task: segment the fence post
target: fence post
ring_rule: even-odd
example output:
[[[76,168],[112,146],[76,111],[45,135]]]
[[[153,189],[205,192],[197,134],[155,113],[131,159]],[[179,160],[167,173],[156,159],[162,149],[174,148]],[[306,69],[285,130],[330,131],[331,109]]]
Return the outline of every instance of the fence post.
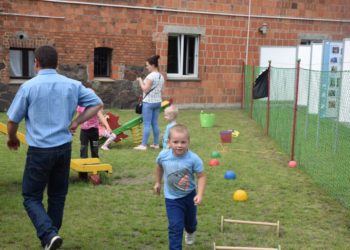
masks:
[[[246,61],[242,60],[242,90],[241,105],[241,109],[245,108],[244,107],[245,93],[245,62]]]
[[[255,67],[253,63],[252,68],[252,82],[251,91],[250,106],[250,117],[252,120],[253,106],[253,95],[254,81],[255,83],[254,78],[255,73],[254,71]]]
[[[271,61],[269,61],[268,72],[268,96],[267,103],[266,120],[266,134],[268,137],[269,133],[269,125],[270,109],[270,83],[271,67]]]
[[[298,102],[298,92],[299,84],[300,66],[300,58],[297,63],[296,79],[295,88],[295,100],[294,107],[293,122],[292,133],[292,137],[291,161],[294,161],[295,147],[295,143],[296,125],[297,116]]]

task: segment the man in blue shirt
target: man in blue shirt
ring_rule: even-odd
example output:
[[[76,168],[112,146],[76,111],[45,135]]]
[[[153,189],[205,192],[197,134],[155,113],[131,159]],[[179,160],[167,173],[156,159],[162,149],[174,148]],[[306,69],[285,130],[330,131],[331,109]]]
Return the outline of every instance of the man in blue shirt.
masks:
[[[9,119],[8,124],[8,147],[13,150],[17,150],[20,144],[16,134],[20,122],[25,117],[26,133],[26,140],[29,146],[24,170],[22,186],[23,204],[37,232],[38,237],[44,249],[57,249],[62,245],[62,239],[58,234],[62,222],[65,199],[68,191],[69,175],[70,168],[72,135],[80,124],[97,114],[102,107],[102,101],[90,90],[86,88],[79,82],[61,75],[56,72],[58,57],[57,51],[52,46],[42,46],[35,50],[35,68],[37,76],[26,82],[19,89],[7,113]],[[82,114],[72,121],[77,105],[87,107]],[[43,194],[47,185],[48,206],[46,211],[42,203]]]

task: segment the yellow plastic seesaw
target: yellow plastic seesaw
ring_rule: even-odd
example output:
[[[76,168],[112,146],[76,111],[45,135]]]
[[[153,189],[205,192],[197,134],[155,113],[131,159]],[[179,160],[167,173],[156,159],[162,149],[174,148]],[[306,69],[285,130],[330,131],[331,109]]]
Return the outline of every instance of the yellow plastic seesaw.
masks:
[[[82,159],[71,159],[71,163],[70,167],[77,172],[97,174],[99,172],[106,172],[109,174],[113,173],[112,172],[112,167],[110,164],[102,163],[101,162],[99,158],[86,158]]]

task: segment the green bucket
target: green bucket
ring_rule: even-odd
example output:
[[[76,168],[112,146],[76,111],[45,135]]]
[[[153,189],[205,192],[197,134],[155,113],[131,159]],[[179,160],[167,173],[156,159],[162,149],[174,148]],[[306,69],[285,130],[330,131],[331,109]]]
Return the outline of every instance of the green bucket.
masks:
[[[201,127],[205,128],[209,128],[214,126],[215,120],[215,114],[211,113],[207,113],[201,112],[200,115],[200,119]]]

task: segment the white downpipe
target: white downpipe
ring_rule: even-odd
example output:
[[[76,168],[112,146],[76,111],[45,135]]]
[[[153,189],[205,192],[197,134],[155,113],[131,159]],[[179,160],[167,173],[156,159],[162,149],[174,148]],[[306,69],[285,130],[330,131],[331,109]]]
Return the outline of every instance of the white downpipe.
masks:
[[[238,14],[232,13],[216,12],[200,11],[186,10],[182,10],[166,8],[158,7],[159,6],[153,7],[134,6],[124,5],[112,4],[94,3],[74,1],[64,0],[37,0],[40,1],[58,3],[85,5],[105,7],[121,8],[136,9],[146,10],[161,11],[169,12],[186,13],[198,14],[211,15],[228,16],[237,17],[246,17],[257,18],[276,19],[299,20],[312,21],[329,22],[350,23],[350,19],[341,19],[313,18],[301,17],[279,16],[257,15]]]
[[[251,0],[249,0],[249,5],[248,16],[247,31],[246,47],[246,53],[245,64],[248,64],[248,57],[249,47],[250,31],[250,23],[251,7]]]

